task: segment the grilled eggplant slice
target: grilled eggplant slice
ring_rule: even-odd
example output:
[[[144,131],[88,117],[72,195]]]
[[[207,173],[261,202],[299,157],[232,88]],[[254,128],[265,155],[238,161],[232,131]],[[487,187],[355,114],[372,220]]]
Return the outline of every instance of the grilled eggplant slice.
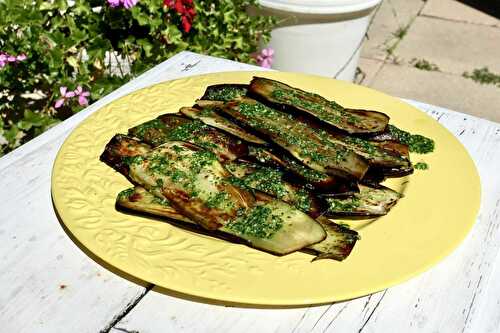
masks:
[[[359,185],[360,191],[359,193],[347,198],[326,198],[328,205],[328,209],[325,214],[325,216],[333,217],[338,216],[379,216],[386,215],[402,196],[402,195],[395,191],[381,185],[377,186],[376,188],[363,185]]]
[[[106,147],[105,160],[109,161],[111,166],[128,165],[128,170],[121,168],[119,172],[128,172],[127,176],[135,184],[141,185],[161,200],[167,200],[174,209],[183,216],[209,230],[221,230],[234,235],[260,249],[278,254],[286,254],[323,240],[326,236],[322,227],[313,219],[291,206],[278,200],[266,202],[256,202],[252,194],[246,190],[232,185],[229,179],[231,175],[217,160],[214,154],[188,143],[172,141],[164,144],[141,155],[127,156],[120,155],[122,151],[115,149],[117,145],[114,141],[112,147]],[[135,139],[129,139],[127,145],[139,144]]]
[[[358,234],[354,231],[336,224],[325,218],[321,217],[316,220],[323,228],[326,233],[326,238],[322,241],[301,250],[307,253],[317,254],[317,256],[314,260],[327,258],[342,261],[350,254],[358,238]],[[141,187],[137,186],[120,192],[117,198],[117,206],[138,212],[145,213],[169,218],[186,224],[184,225],[197,226],[197,224],[180,214],[172,207],[168,201],[156,197]],[[226,239],[226,235],[238,236],[230,229],[222,228],[209,234],[216,237]],[[203,232],[202,228],[197,230]]]
[[[229,172],[235,177],[232,181],[234,185],[263,192],[272,197],[276,198],[294,206],[314,218],[320,215],[320,201],[315,197],[304,187],[289,183],[284,180],[284,173],[278,169],[267,167],[245,162],[237,161],[239,162],[229,162],[224,165]]]
[[[221,130],[233,135],[247,142],[256,144],[261,145],[266,145],[266,141],[265,141],[241,128],[227,119],[219,115],[215,112],[213,107],[206,107],[201,110],[196,108],[183,107],[179,110],[182,114],[192,119],[196,119],[203,122],[205,124]]]
[[[129,129],[129,135],[136,137],[147,143],[155,147],[169,141],[182,141],[194,144],[213,152],[217,156],[220,161],[233,160],[241,156],[247,155],[247,146],[236,139],[209,126],[198,120],[193,120],[174,114],[167,114],[161,116],[156,119],[149,121]]]
[[[389,121],[389,117],[381,112],[364,110],[348,109],[332,101],[331,102],[319,95],[298,89],[277,81],[260,77],[254,77],[249,86],[249,92],[250,96],[254,97],[271,105],[280,109],[292,112],[297,112],[311,116],[331,126],[349,133],[375,133],[384,131]]]
[[[326,140],[316,131],[305,124],[295,120],[291,115],[270,108],[250,98],[244,98],[227,103],[220,111],[231,117],[244,126],[252,129],[267,137],[277,145],[284,149],[308,167],[321,172],[336,176],[350,178],[361,179],[369,167],[365,159],[343,146],[334,144]]]
[[[248,90],[248,85],[244,84],[220,84],[208,86],[204,94],[200,99],[203,100],[218,101],[222,101],[226,102],[240,97],[245,96]]]

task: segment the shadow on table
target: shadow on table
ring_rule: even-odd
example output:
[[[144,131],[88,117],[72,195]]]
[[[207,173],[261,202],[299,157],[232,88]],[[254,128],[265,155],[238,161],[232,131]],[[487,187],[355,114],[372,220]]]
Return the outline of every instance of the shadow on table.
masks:
[[[79,241],[64,224],[52,200],[52,205],[56,216],[61,227],[64,231],[77,247],[96,263],[118,276],[147,289],[143,296],[151,291],[163,294],[167,296],[179,298],[188,301],[212,305],[228,307],[252,308],[259,309],[286,309],[310,307],[347,302],[354,299],[352,299],[336,302],[327,302],[318,304],[306,305],[269,305],[251,304],[218,300],[196,296],[161,287],[135,277],[111,265],[94,254]],[[358,297],[359,298],[370,296],[368,295]],[[164,222],[164,220],[158,219],[159,221]]]
[[[466,5],[482,12],[500,19],[500,0],[458,0],[458,2],[460,2]]]

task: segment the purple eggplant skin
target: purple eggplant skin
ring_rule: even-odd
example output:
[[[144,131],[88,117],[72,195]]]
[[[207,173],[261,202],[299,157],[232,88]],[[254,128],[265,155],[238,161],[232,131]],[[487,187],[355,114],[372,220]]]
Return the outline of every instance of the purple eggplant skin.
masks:
[[[298,160],[310,168],[330,175],[348,178],[361,179],[368,168],[368,164],[365,159],[344,146],[330,142],[324,139],[320,133],[301,122],[296,121],[291,115],[268,107],[250,98],[245,97],[229,102],[221,109],[222,113],[236,122],[243,127],[257,132],[270,140],[276,145],[287,151]]]
[[[322,96],[293,87],[281,82],[261,77],[254,77],[249,86],[247,95],[275,108],[291,113],[307,115],[316,119],[331,127],[344,131],[350,134],[359,133],[376,133],[383,132],[386,128],[390,118],[385,114],[377,111],[363,110],[345,108],[333,101],[329,101]]]
[[[214,153],[220,161],[234,160],[239,157],[247,155],[248,151],[247,145],[234,137],[209,126],[198,120],[193,120],[185,117],[181,114],[165,114],[155,119],[141,124],[129,129],[129,135],[140,139],[154,147],[161,145],[169,141],[182,141],[197,145]]]

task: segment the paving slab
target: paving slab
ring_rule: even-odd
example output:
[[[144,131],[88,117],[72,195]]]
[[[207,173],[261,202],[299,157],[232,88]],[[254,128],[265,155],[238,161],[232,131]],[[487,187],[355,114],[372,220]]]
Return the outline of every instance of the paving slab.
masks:
[[[395,53],[397,57],[407,62],[414,58],[426,60],[437,65],[444,72],[461,74],[466,71],[470,72],[477,68],[488,67],[492,72],[500,73],[500,28],[478,25],[419,16],[415,19],[406,36],[396,48]]]
[[[422,15],[470,23],[495,26],[500,26],[500,20],[495,17],[482,12],[472,7],[458,1],[452,0],[428,0],[421,13]]]
[[[394,35],[399,29],[403,29],[410,24],[412,20],[416,17],[425,4],[425,0],[383,0],[380,6],[376,12],[367,34],[368,38],[365,42],[361,53],[363,57],[382,60],[386,58],[387,54],[386,49],[392,45],[396,39]]]
[[[358,68],[360,71],[359,75],[357,75],[355,79],[355,83],[360,84],[366,85],[370,85],[383,65],[384,63],[383,61],[374,59],[365,58],[361,57],[358,63]]]
[[[385,64],[376,76],[374,80],[368,86],[391,95],[400,97],[413,99],[424,102],[440,106],[498,122],[500,122],[500,88],[492,85],[483,85],[457,75],[444,73],[440,72],[420,70],[413,67],[389,64]]]

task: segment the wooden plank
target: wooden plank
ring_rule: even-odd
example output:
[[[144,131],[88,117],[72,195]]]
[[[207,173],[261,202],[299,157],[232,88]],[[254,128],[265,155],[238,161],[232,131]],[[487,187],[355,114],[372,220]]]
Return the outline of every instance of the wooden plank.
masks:
[[[495,171],[500,164],[500,125],[473,117],[420,103],[412,102],[438,120],[460,139],[475,161],[482,179],[482,206],[476,225],[463,243],[451,255],[429,271],[407,282],[382,292],[347,302],[321,306],[281,310],[271,309],[236,308],[198,303],[166,295],[159,289],[154,289],[126,316],[114,326],[114,333],[129,331],[150,332],[167,331],[204,332],[210,331],[225,332],[409,332],[481,332],[474,327],[483,318],[492,318],[487,324],[494,329],[499,320],[500,307],[498,302],[499,298],[489,297],[490,290],[494,290],[494,295],[500,296],[500,288],[490,281],[492,263],[496,261],[500,242],[499,225],[500,175]]]
[[[4,332],[95,332],[108,329],[135,305],[147,291],[145,283],[138,284],[116,275],[92,260],[70,240],[57,219],[52,204],[50,193],[50,179],[53,162],[59,148],[72,129],[93,112],[114,99],[146,86],[174,78],[205,73],[214,72],[214,65],[221,70],[254,70],[259,68],[226,60],[203,56],[188,52],[184,52],[163,63],[30,142],[0,159],[0,240],[2,247],[0,266],[0,285],[2,289],[0,296],[0,323]]]

